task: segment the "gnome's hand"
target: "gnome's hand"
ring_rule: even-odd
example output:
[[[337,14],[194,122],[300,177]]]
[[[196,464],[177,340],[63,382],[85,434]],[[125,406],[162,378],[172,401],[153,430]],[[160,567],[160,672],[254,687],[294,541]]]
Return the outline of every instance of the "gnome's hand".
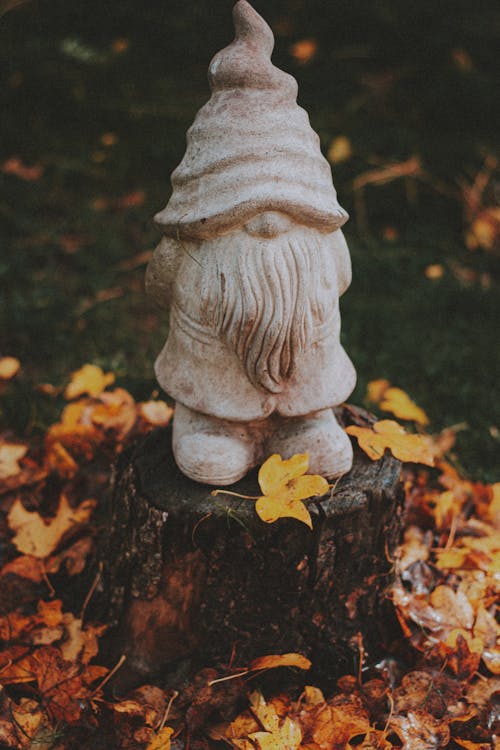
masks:
[[[176,277],[182,255],[182,247],[178,241],[167,237],[163,237],[156,249],[152,258],[147,268],[145,284],[146,288],[146,292],[155,302],[160,307],[167,310],[170,306],[173,285]]]

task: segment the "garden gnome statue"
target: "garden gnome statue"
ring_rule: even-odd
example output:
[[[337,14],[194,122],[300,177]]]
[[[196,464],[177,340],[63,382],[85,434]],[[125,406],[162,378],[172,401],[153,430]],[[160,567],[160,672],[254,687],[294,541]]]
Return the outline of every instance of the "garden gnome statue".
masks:
[[[168,339],[154,366],[159,383],[176,401],[173,429],[173,450],[178,467],[191,479],[213,485],[230,485],[273,452],[287,458],[297,453],[310,452],[310,471],[332,479],[351,469],[353,448],[331,409],[352,394],[356,372],[341,345],[338,298],[350,284],[351,272],[348,247],[340,228],[349,217],[338,203],[329,165],[321,153],[317,134],[311,128],[307,113],[296,104],[297,86],[295,79],[274,66],[270,60],[275,40],[269,27],[246,0],[239,0],[234,7],[235,40],[213,58],[208,71],[212,97],[199,112],[188,133],[186,154],[172,176],[173,193],[165,209],[154,218],[164,235],[147,270],[147,291],[162,306],[171,310]]]

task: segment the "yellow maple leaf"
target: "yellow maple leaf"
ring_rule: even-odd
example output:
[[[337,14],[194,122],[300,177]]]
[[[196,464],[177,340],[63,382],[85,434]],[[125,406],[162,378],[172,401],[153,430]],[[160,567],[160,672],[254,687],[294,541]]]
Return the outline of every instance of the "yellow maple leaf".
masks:
[[[252,712],[262,727],[264,731],[254,732],[248,735],[248,739],[252,740],[260,750],[297,750],[302,741],[302,733],[299,724],[287,716],[282,724],[275,707],[271,703],[267,703],[260,692],[255,692],[250,697],[250,706]]]
[[[386,379],[377,379],[368,383],[367,389],[366,400],[369,402],[378,404],[382,399],[385,392],[390,386],[390,382]]]
[[[417,406],[405,391],[399,388],[392,386],[388,380],[384,379],[371,381],[368,385],[366,398],[368,402],[374,403],[379,405],[380,409],[390,412],[400,419],[413,421],[423,426],[429,425],[429,420],[424,410]]]
[[[302,500],[315,496],[323,495],[328,491],[329,485],[326,479],[317,475],[305,475],[309,466],[309,453],[295,455],[287,460],[283,460],[280,455],[274,454],[261,466],[258,476],[259,484],[263,494],[256,502],[256,512],[265,523],[272,523],[280,518],[289,517],[294,518],[304,523],[312,529],[312,522],[310,514]]]
[[[413,421],[423,426],[429,425],[429,420],[425,412],[413,402],[406,392],[399,388],[394,387],[390,387],[384,392],[382,401],[380,403],[380,407],[383,411],[387,411],[393,413],[397,417],[404,420]]]
[[[0,443],[0,479],[6,479],[19,473],[21,469],[19,462],[25,455],[28,449],[26,445],[10,443]]]
[[[70,382],[65,390],[64,395],[67,401],[86,393],[92,397],[97,397],[104,391],[106,387],[115,381],[115,377],[113,373],[104,373],[100,367],[90,364],[86,364],[81,368],[72,374]]]
[[[147,750],[170,750],[171,744],[171,736],[174,730],[170,727],[166,726],[157,734],[153,736],[153,738],[147,747]]]
[[[356,426],[350,426],[346,429],[347,433],[356,437],[361,448],[372,460],[378,460],[382,458],[386,449],[390,450],[395,458],[403,462],[418,463],[433,466],[434,462],[433,453],[426,439],[419,435],[407,433],[401,425],[391,420],[383,420],[374,424],[372,428],[364,428]]]
[[[55,550],[65,533],[77,524],[82,524],[87,522],[96,504],[94,500],[87,500],[83,502],[75,509],[71,508],[65,496],[62,494],[57,514],[47,522],[36,512],[31,512],[26,510],[19,498],[14,502],[8,515],[8,526],[16,533],[12,540],[17,549],[24,554],[40,558],[45,558]]]

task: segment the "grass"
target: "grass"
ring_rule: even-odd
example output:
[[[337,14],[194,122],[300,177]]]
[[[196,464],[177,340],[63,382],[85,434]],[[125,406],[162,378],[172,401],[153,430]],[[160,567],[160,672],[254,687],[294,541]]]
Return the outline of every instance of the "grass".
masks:
[[[2,395],[4,425],[22,434],[45,430],[61,403],[33,390],[33,384],[47,381],[62,386],[70,372],[89,360],[117,372],[120,382],[141,398],[156,390],[151,365],[165,338],[166,322],[142,292],[144,265],[128,268],[126,262],[154,246],[159,237],[150,218],[168,200],[169,174],[183,155],[185,131],[208,94],[204,76],[211,54],[231,39],[230,1],[215,6],[207,1],[191,3],[126,2],[116,5],[41,0],[0,18],[2,137],[0,141],[0,164],[16,155],[27,165],[42,165],[43,174],[33,182],[0,172],[0,263],[2,352],[22,359],[23,376]],[[340,26],[321,2],[273,2],[266,4],[265,13],[282,30],[277,36],[276,62],[299,78],[301,103],[308,107],[325,149],[337,133],[349,136],[355,156],[334,169],[337,190],[353,218],[347,229],[355,277],[342,302],[344,343],[358,370],[359,383],[352,400],[361,402],[369,379],[385,377],[406,390],[427,410],[435,428],[466,421],[469,427],[458,437],[458,454],[467,472],[478,479],[497,480],[500,424],[498,323],[500,319],[499,262],[485,253],[470,254],[463,245],[461,204],[427,185],[399,184],[368,188],[366,201],[370,238],[357,227],[352,179],[377,164],[405,160],[417,152],[435,180],[456,188],[458,180],[471,180],[484,158],[496,146],[493,43],[491,28],[497,9],[488,0],[480,11],[469,6],[418,10],[411,28],[403,16],[411,4],[386,1],[369,10],[363,3],[339,3]],[[304,35],[317,39],[319,53],[306,65],[300,65],[290,53],[292,43]],[[441,263],[444,275],[433,281],[424,276],[427,265]],[[473,270],[473,280],[463,281],[463,267]],[[396,240],[383,240],[389,226]]]

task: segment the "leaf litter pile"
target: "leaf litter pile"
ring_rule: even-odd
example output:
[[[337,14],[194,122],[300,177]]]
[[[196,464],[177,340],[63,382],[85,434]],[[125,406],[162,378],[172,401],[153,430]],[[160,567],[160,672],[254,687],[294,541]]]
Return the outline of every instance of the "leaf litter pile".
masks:
[[[115,694],[111,678],[124,662],[109,665],[99,647],[108,625],[95,620],[92,602],[99,588],[98,538],[107,532],[104,512],[112,462],[129,442],[172,420],[172,409],[160,399],[139,403],[123,388],[115,387],[114,376],[93,365],[84,365],[71,379],[63,394],[67,402],[57,423],[50,426],[43,438],[29,444],[10,434],[0,435],[0,580],[0,748],[165,750],[231,748],[238,750],[366,750],[464,748],[471,750],[500,749],[500,627],[497,620],[500,585],[500,484],[482,485],[463,477],[452,464],[453,428],[435,436],[425,432],[428,417],[404,392],[383,380],[371,382],[367,399],[407,425],[386,418],[370,427],[347,428],[373,461],[389,450],[404,463],[403,478],[407,501],[407,526],[395,560],[395,583],[387,593],[400,624],[400,634],[377,664],[372,662],[360,644],[358,669],[339,678],[333,694],[325,695],[318,686],[306,684],[310,662],[301,654],[264,654],[249,665],[203,670],[190,681],[166,688],[162,683],[143,685],[124,695]],[[253,498],[261,521],[271,523],[289,515],[308,525],[307,497],[330,488],[324,479],[307,475],[307,454],[285,461],[274,455],[264,464],[259,475],[262,496]],[[272,669],[293,670],[302,688],[282,694],[262,694],[257,677]],[[0,393],[18,375],[20,364],[12,357],[0,359]],[[53,386],[43,385],[38,389],[53,396]]]

